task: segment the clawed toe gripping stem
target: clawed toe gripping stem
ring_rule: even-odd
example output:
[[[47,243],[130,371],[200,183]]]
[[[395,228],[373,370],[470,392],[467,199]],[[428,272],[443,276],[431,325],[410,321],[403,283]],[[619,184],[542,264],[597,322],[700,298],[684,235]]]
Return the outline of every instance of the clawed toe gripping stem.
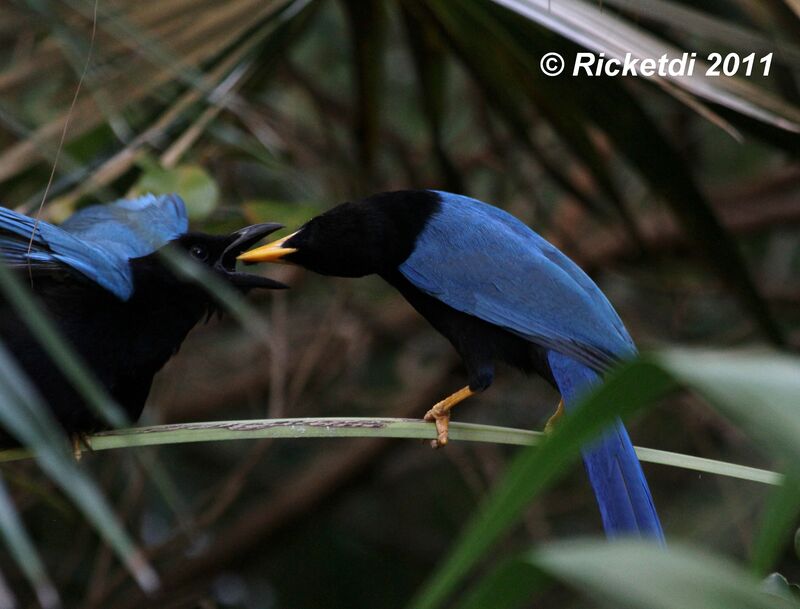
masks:
[[[468,386],[463,388],[434,405],[424,416],[424,420],[436,423],[437,438],[430,443],[433,448],[439,448],[445,446],[448,442],[448,436],[450,417],[450,410],[457,404],[476,393]]]

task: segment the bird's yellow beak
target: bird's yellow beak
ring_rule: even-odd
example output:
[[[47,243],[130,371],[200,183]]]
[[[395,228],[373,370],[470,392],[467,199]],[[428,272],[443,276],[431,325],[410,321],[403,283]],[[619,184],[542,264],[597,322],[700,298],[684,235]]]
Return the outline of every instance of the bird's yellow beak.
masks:
[[[286,248],[282,245],[296,234],[296,232],[268,244],[240,254],[236,259],[247,263],[270,262],[280,262],[283,257],[298,250],[295,248]]]

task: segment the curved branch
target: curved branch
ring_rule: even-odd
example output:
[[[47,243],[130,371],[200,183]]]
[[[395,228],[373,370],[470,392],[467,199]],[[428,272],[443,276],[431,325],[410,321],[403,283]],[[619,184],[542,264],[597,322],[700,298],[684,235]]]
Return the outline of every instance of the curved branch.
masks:
[[[435,424],[418,419],[375,417],[315,417],[311,418],[256,419],[186,423],[132,428],[98,433],[85,439],[87,446],[93,451],[158,445],[237,440],[321,438],[385,438],[434,440],[437,435]],[[642,447],[635,447],[641,461],[660,464],[773,485],[781,484],[781,476],[772,471]],[[523,446],[537,445],[544,437],[544,432],[472,423],[450,422],[449,435],[451,440]],[[0,462],[14,461],[32,457],[29,451],[18,448],[0,451]]]

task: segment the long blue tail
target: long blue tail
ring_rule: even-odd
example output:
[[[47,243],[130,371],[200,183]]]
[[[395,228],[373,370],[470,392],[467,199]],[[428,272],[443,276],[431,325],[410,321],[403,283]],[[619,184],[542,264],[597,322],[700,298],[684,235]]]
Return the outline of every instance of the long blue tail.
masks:
[[[663,531],[644,475],[623,422],[619,421],[595,443],[583,450],[584,463],[600,509],[604,529],[609,537],[630,536],[652,537],[664,542]],[[567,410],[576,405],[587,388],[600,381],[597,373],[567,356],[551,351],[547,357]]]

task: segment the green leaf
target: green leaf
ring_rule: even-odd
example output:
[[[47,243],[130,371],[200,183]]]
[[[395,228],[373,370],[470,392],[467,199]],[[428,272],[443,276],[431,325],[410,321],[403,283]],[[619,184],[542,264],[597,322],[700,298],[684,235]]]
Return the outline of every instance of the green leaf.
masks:
[[[88,436],[84,438],[93,452],[111,449],[199,442],[257,439],[381,437],[432,440],[436,438],[435,428],[425,421],[374,417],[313,417],[315,418],[259,419],[197,422],[111,430]],[[780,486],[783,477],[775,472],[735,464],[649,448],[635,447],[637,455],[641,461],[771,485]],[[450,440],[455,441],[483,442],[518,446],[539,445],[544,432],[484,425],[450,422]],[[0,450],[0,463],[30,458],[30,452],[21,448]]]
[[[474,589],[470,591],[465,600],[457,605],[457,609],[510,609],[527,605],[536,592],[549,585],[551,581],[547,575],[528,561],[517,559],[512,559],[506,561],[481,579]]]
[[[680,55],[683,51],[663,41],[653,34],[612,12],[582,0],[562,0],[554,4],[544,0],[492,0],[495,2],[592,51],[605,53],[607,57],[622,58],[629,52],[640,58]],[[793,132],[800,132],[800,109],[774,96],[767,91],[739,78],[730,77],[708,78],[700,69],[693,76],[667,77],[670,82],[692,94],[735,111]]]
[[[800,411],[797,406],[800,393],[800,357],[767,352],[739,352],[723,354],[712,350],[667,350],[655,355],[655,362],[685,385],[704,397],[714,408],[731,419],[740,429],[751,436],[756,442],[778,456],[795,463],[800,461]]]
[[[580,591],[585,596],[606,599],[614,606],[650,609],[786,609],[800,607],[800,602],[765,592],[760,581],[727,560],[701,550],[677,544],[664,548],[642,540],[621,540],[612,542],[600,541],[574,541],[552,544],[529,553],[525,560]]]
[[[636,453],[641,462],[653,463],[718,475],[776,486],[781,486],[784,477],[776,472],[728,462],[714,460],[683,454],[643,447],[635,447]]]
[[[764,575],[776,562],[782,550],[792,541],[793,530],[800,512],[800,478],[796,473],[785,477],[784,483],[775,491],[771,495],[766,509],[761,521],[761,525],[754,546],[751,563],[755,573]]]
[[[457,609],[511,609],[529,605],[532,596],[548,584],[550,576],[574,588],[586,597],[606,600],[609,605],[648,609],[775,609],[800,606],[784,578],[763,583],[725,559],[694,548],[673,543],[666,548],[641,540],[596,541],[582,540],[554,543],[530,552],[517,559],[507,561],[484,578]]]
[[[190,220],[201,221],[209,217],[216,208],[219,202],[220,193],[216,181],[204,168],[198,165],[181,165],[173,169],[165,169],[151,163],[145,166],[145,170],[133,188],[133,193],[138,196],[150,193],[158,195],[177,193],[185,201]]]
[[[800,587],[796,584],[791,584],[784,576],[779,573],[772,573],[765,578],[762,584],[762,588],[768,593],[790,601],[796,601],[800,600]]]
[[[151,591],[158,587],[158,577],[143,555],[126,533],[94,484],[76,465],[67,447],[63,433],[49,410],[4,346],[0,344],[0,403],[4,404],[0,411],[0,425],[34,452],[37,461],[40,466],[84,514],[87,519],[116,552],[143,590]]]
[[[52,357],[54,362],[65,376],[81,394],[90,408],[97,414],[98,418],[115,427],[125,426],[130,423],[124,410],[110,397],[105,389],[89,371],[70,344],[65,341],[44,311],[38,301],[34,299],[18,278],[2,264],[0,264],[0,291],[19,315],[28,325],[32,333]]]
[[[0,532],[12,556],[34,589],[39,603],[45,609],[53,609],[61,606],[60,598],[48,575],[45,567],[26,531],[22,523],[4,482],[0,476]]]

